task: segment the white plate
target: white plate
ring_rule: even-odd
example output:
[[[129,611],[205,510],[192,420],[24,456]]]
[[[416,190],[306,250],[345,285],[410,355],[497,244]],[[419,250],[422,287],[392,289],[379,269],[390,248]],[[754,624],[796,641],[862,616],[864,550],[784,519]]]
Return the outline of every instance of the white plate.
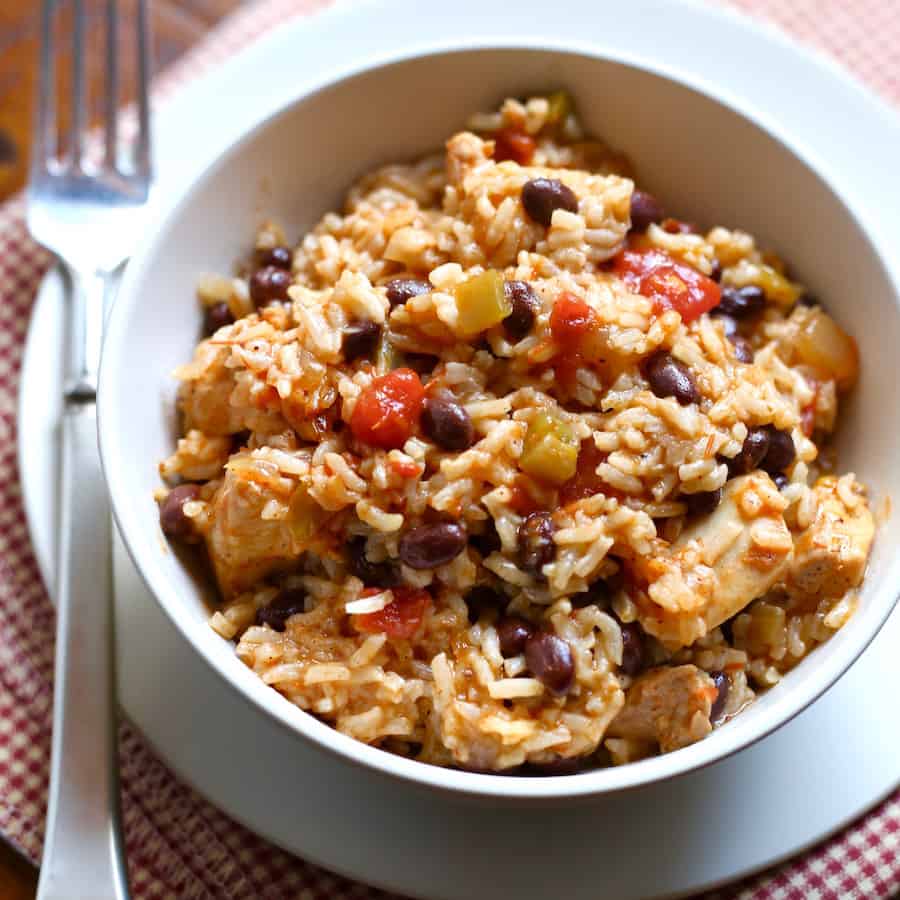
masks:
[[[859,814],[892,789],[900,778],[897,756],[880,751],[900,740],[900,727],[888,691],[900,674],[900,661],[892,650],[900,639],[900,615],[895,614],[865,655],[825,697],[779,732],[729,760],[669,783],[526,815],[431,795],[360,770],[301,741],[232,693],[169,623],[118,546],[116,572],[120,698],[129,716],[176,773],[234,817],[290,851],[364,881],[414,895],[471,898],[489,891],[499,897],[608,896],[622,900],[695,891],[791,855]],[[599,3],[568,0],[564,21],[548,21],[547,7],[538,0],[519,0],[515,27],[582,42],[587,34],[597,34],[595,43],[646,48],[648,20],[668,39],[657,48],[660,59],[675,68],[688,67],[696,74],[727,72],[730,90],[750,100],[769,117],[791,115],[797,128],[829,141],[827,130],[853,119],[853,132],[832,139],[824,171],[838,167],[886,232],[900,234],[894,210],[876,203],[893,147],[884,132],[896,127],[884,109],[851,83],[768,36],[692,5],[652,2],[617,7],[607,21]],[[481,35],[495,33],[514,40],[506,6],[459,0],[449,9],[430,8],[427,24],[414,0],[396,0],[388,6],[369,2],[285,27],[185,90],[160,116],[158,134],[163,197],[176,180],[192,177],[232,134],[279,104],[281,87],[331,65],[339,42],[342,57],[381,47],[468,32],[475,22]],[[60,346],[62,297],[58,278],[49,277],[34,313],[24,365],[20,423],[23,490],[36,550],[46,577],[53,555],[55,420],[60,372],[45,367]],[[830,99],[829,122],[820,121],[810,96]],[[755,60],[746,72],[723,62],[738,58]],[[864,171],[852,168],[864,149],[868,162]],[[222,110],[224,115],[196,116],[197,109]]]

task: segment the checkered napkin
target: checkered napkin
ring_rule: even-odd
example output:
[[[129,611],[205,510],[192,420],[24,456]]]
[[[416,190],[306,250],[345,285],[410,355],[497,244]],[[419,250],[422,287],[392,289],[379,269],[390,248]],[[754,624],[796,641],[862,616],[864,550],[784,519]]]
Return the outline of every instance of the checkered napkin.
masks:
[[[0,832],[33,861],[40,857],[50,749],[54,617],[29,544],[16,463],[16,403],[20,365],[30,308],[51,257],[29,239],[24,224],[22,198],[15,198],[0,208]],[[288,855],[243,829],[174,778],[131,728],[124,726],[119,733],[124,821],[131,884],[135,898],[326,898],[367,900],[387,895],[331,875]],[[856,900],[900,896],[900,792],[821,846],[772,871],[707,896],[711,900]],[[889,100],[900,104],[900,2],[891,0],[719,0],[775,24],[802,40],[830,53]],[[224,23],[157,83],[160,100],[181,84],[218,63],[262,33],[291,17],[312,13],[327,0],[260,0]]]

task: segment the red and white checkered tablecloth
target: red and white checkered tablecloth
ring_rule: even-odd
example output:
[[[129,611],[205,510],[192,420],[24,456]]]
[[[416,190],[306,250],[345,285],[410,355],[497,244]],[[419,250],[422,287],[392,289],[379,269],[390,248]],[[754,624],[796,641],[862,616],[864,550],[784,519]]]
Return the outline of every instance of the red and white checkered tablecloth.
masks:
[[[0,208],[0,832],[33,861],[40,859],[50,746],[54,617],[29,544],[16,463],[16,402],[21,358],[31,304],[51,257],[29,239],[23,223],[23,201],[17,197]],[[278,850],[236,824],[175,779],[131,728],[124,726],[120,741],[124,819],[130,876],[135,898],[224,898],[377,898],[385,894],[341,879]],[[900,896],[900,795],[899,791],[880,806],[824,844],[771,871],[710,895],[708,900],[859,900]],[[718,0],[782,28],[796,38],[831,54],[889,101],[900,105],[900,2],[894,0]],[[323,7],[328,0],[260,0],[229,19],[157,82],[161,98],[277,24]]]

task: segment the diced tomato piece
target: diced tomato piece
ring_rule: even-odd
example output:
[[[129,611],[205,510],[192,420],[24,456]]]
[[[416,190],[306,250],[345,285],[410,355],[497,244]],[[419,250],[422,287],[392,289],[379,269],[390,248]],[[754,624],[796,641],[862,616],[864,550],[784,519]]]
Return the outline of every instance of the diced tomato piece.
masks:
[[[555,376],[561,386],[570,393],[574,393],[577,388],[578,371],[585,363],[584,355],[577,350],[567,348],[566,352],[559,354],[553,361],[553,365]]]
[[[515,512],[521,516],[525,516],[539,508],[539,503],[534,499],[526,486],[526,482],[523,478],[520,483],[515,483],[511,486],[508,504]]]
[[[692,224],[672,218],[665,218],[661,224],[662,229],[671,234],[687,234],[696,233],[696,228]]]
[[[607,454],[597,449],[593,439],[589,438],[581,442],[577,465],[576,474],[561,487],[559,497],[561,505],[566,505],[594,494],[604,489],[602,481],[596,473],[596,468],[606,459]]]
[[[497,162],[511,160],[521,165],[528,165],[532,160],[535,149],[535,141],[531,136],[511,128],[499,130],[494,136],[495,145],[493,157]]]
[[[588,333],[594,328],[596,321],[596,314],[591,306],[573,294],[564,291],[559,294],[555,301],[550,317],[550,327],[552,335],[556,341],[569,347],[577,346]]]
[[[613,271],[626,282],[629,288],[653,301],[657,312],[673,309],[679,313],[685,323],[691,322],[720,303],[721,297],[721,288],[716,282],[684,263],[657,249],[625,250],[615,258]]]
[[[419,473],[419,464],[412,460],[391,460],[390,465],[393,471],[402,478],[415,478]]]
[[[801,429],[806,437],[811,438],[815,427],[815,423],[816,407],[814,402],[804,407],[801,413]]]
[[[355,437],[362,442],[385,449],[399,449],[410,436],[419,416],[424,395],[424,388],[417,374],[409,368],[400,368],[377,378],[363,391],[358,399],[350,421],[350,427]]]
[[[431,602],[430,594],[426,590],[413,588],[398,587],[393,589],[394,600],[378,612],[355,615],[354,620],[356,630],[367,633],[384,633],[393,638],[410,638],[418,629],[426,614]],[[377,589],[366,589],[361,596],[370,596],[381,591]]]
[[[818,380],[808,377],[807,381],[813,392],[812,400],[802,408],[800,419],[801,429],[807,438],[811,438],[815,428],[816,410],[820,388]]]
[[[820,388],[820,384],[818,380],[810,376],[806,376],[806,380],[813,393],[812,400],[801,411],[801,428],[805,436],[811,438],[814,431],[816,414],[816,410]]]

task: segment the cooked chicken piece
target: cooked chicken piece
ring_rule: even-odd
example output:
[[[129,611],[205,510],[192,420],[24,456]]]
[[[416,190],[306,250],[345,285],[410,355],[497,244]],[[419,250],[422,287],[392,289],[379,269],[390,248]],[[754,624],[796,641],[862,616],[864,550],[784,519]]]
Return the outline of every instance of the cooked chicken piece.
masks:
[[[183,415],[185,431],[195,428],[208,436],[225,436],[247,430],[274,433],[284,429],[286,424],[280,413],[280,403],[273,397],[274,408],[268,409],[248,394],[248,386],[257,380],[247,373],[226,366],[228,351],[205,340],[198,347],[193,361],[176,372],[182,381],[178,404]]]
[[[242,428],[237,410],[231,407],[229,399],[235,385],[233,370],[226,367],[227,351],[206,342],[198,346],[193,361],[177,373],[183,378],[178,403],[185,420],[185,430],[196,429],[210,436],[233,434]]]
[[[206,481],[219,477],[232,451],[232,440],[230,436],[218,437],[207,436],[198,430],[191,428],[184,437],[179,439],[176,451],[160,465],[160,472],[164,479],[174,484],[179,478],[189,481]]]
[[[863,577],[874,534],[874,521],[861,486],[851,474],[840,478],[829,474],[819,479],[812,489],[817,501],[817,511],[813,522],[800,534],[795,543],[794,557],[787,580],[788,591],[794,596],[819,599],[840,597],[848,590],[859,585]]]
[[[605,736],[658,743],[662,752],[668,752],[688,745],[706,736],[712,729],[710,713],[717,694],[717,689],[711,677],[693,665],[683,665],[678,667],[653,669],[636,679],[626,694],[625,705],[609,726]]]
[[[471,132],[461,132],[450,139],[447,143],[447,153],[446,162],[448,182],[453,185],[461,184],[465,176],[478,167],[493,163],[492,155],[493,151],[492,142],[487,142]]]
[[[229,462],[224,480],[212,499],[211,524],[205,536],[208,550],[223,597],[228,598],[255,585],[272,570],[295,559],[310,546],[324,517],[324,511],[308,497],[305,487],[277,472],[267,471],[273,465],[242,454]]]
[[[669,549],[669,553],[638,561],[635,571],[647,580],[647,589],[633,597],[638,610],[637,617],[644,630],[658,638],[670,649],[688,645],[734,615],[773,586],[784,574],[792,556],[793,542],[783,517],[786,502],[768,475],[760,470],[727,482],[720,505],[713,512],[687,527]]]

